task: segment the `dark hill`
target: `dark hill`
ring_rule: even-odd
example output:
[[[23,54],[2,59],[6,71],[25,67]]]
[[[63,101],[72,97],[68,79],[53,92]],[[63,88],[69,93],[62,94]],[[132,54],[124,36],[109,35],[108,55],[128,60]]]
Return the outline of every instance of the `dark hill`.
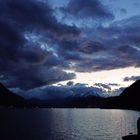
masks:
[[[124,101],[124,102],[126,106],[126,107],[131,108],[135,108],[140,110],[140,80],[139,80],[135,82],[130,86],[124,90],[120,96],[121,100]]]
[[[130,98],[135,98],[136,100],[136,98],[140,99],[140,80],[138,80],[135,82],[123,91],[123,93],[119,96],[122,97],[126,97],[126,96]]]
[[[112,97],[107,99],[105,102],[105,105],[104,103],[103,107],[108,108],[120,108],[129,109],[133,109],[140,110],[140,80],[139,80],[135,82],[123,91],[120,95],[121,96],[116,97]]]
[[[23,98],[19,96],[7,89],[4,85],[0,83],[0,106],[9,107],[10,106],[17,107],[21,107],[30,106],[30,104],[25,101],[24,98]]]

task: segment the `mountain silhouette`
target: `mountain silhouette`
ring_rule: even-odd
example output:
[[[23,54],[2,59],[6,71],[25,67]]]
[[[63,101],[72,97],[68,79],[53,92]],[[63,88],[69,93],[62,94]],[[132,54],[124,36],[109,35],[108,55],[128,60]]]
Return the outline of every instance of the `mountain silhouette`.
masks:
[[[124,101],[126,107],[133,108],[135,108],[140,109],[140,80],[138,80],[135,82],[123,91],[121,95],[120,96],[121,100]]]
[[[133,98],[137,98],[140,99],[140,80],[138,80],[135,82],[123,91],[121,95],[119,96],[124,97],[126,96],[129,97],[133,99]]]
[[[92,95],[85,97],[77,97],[62,99],[44,100],[34,99],[26,100],[20,96],[14,93],[7,89],[4,85],[0,83],[0,106],[4,106],[7,107],[11,106],[16,107],[37,107],[35,106],[42,107],[56,107],[71,108],[75,107],[82,108],[88,108],[88,107],[92,108],[96,108],[121,109],[127,109],[140,110],[140,80],[139,80],[135,82],[123,91],[120,95],[120,96],[106,98],[98,97]]]
[[[29,104],[25,99],[20,96],[17,95],[9,90],[1,83],[0,84],[0,106],[7,107],[11,106],[14,107],[21,107],[30,106],[30,102]]]
[[[107,99],[103,105],[103,107],[108,108],[120,108],[129,109],[140,110],[140,80],[138,80],[124,90],[120,95],[120,96],[115,97],[111,97]]]

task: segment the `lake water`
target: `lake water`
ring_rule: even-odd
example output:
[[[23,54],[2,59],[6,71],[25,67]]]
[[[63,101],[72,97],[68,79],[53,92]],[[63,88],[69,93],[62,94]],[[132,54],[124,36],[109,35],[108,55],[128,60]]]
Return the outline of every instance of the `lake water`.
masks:
[[[137,127],[136,123],[139,116],[140,118],[140,112],[136,111],[120,110],[115,110],[93,109],[8,109],[6,110],[1,108],[0,113],[0,139],[3,140],[121,140],[121,137],[130,133],[136,134],[137,130],[136,129]]]

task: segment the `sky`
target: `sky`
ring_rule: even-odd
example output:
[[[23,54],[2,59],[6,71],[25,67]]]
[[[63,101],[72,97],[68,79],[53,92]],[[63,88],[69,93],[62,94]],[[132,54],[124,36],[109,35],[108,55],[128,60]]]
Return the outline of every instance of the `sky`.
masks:
[[[76,84],[78,83],[90,86],[96,85],[100,83],[107,84],[111,87],[114,87],[115,83],[119,87],[128,86],[136,80],[140,79],[140,4],[140,0],[62,0],[5,0],[0,2],[0,81],[10,88],[18,88],[24,90],[30,90],[44,86],[56,85],[54,86],[66,85],[70,83]]]

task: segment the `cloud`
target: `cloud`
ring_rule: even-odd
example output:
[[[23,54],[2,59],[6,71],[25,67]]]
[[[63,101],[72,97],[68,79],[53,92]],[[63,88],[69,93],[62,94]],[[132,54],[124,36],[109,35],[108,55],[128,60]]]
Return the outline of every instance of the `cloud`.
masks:
[[[61,11],[63,11],[66,15],[68,14],[76,18],[82,19],[86,18],[85,19],[91,18],[92,19],[112,19],[114,18],[113,14],[109,11],[107,7],[102,4],[99,0],[87,0],[89,1],[81,0],[70,0],[67,6],[65,7],[61,7]]]
[[[67,73],[63,70],[68,64],[64,62],[63,58],[58,57],[55,51],[55,45],[52,49],[48,48],[50,47],[42,48],[42,44],[51,46],[53,41],[56,45],[57,40],[65,39],[69,39],[80,34],[80,32],[76,26],[70,26],[65,24],[59,23],[53,15],[53,11],[50,6],[46,3],[42,3],[41,1],[33,0],[26,1],[11,0],[7,0],[3,1],[0,1],[1,8],[0,9],[0,64],[1,70],[0,68],[0,73],[4,75],[5,78],[4,81],[8,87],[20,87],[26,89],[28,89],[47,84],[51,84],[56,82],[70,79],[75,78],[75,74]]]
[[[81,52],[89,54],[100,52],[105,50],[106,49],[104,45],[100,42],[94,41],[87,41],[85,42],[81,44],[80,43],[79,49]]]
[[[120,8],[120,14],[127,14],[127,10],[123,8]]]
[[[140,32],[140,16],[136,16],[119,21],[112,22],[106,26],[103,25],[105,19],[113,19],[113,15],[107,8],[107,7],[97,0],[91,0],[87,1],[83,0],[70,0],[66,7],[61,7],[61,14],[66,14],[67,22],[65,22],[58,20],[56,12],[46,1],[31,0],[27,1],[11,0],[6,0],[4,1],[0,1],[0,51],[0,74],[4,75],[3,82],[10,87],[19,87],[23,89],[29,89],[44,85],[48,85],[65,80],[71,80],[76,77],[74,73],[67,73],[66,70],[71,70],[77,72],[90,72],[102,70],[108,70],[118,68],[122,68],[131,66],[138,67],[140,66],[140,38],[139,40]],[[91,19],[98,22],[98,26],[93,25],[91,24],[92,27],[82,27],[71,23],[70,18],[72,17],[74,21],[85,19],[88,23]],[[77,12],[77,15],[74,13]]]
[[[90,40],[96,40],[97,43],[98,41],[100,45],[97,45],[97,49],[96,51],[94,48],[95,45],[96,49],[96,44],[90,45],[94,51],[92,51],[96,53],[92,53],[91,48],[88,54],[88,47],[85,47],[85,53],[83,50],[83,55],[81,55],[84,60],[78,61],[75,65],[75,70],[77,71],[84,72],[91,71],[108,70],[118,68],[131,67],[129,66],[139,67],[140,65],[140,60],[139,62],[140,56],[140,47],[139,49],[140,41],[139,37],[140,35],[140,17],[138,16],[137,16],[127,19],[115,22],[106,27],[101,26],[95,29],[91,35],[95,37],[94,38],[90,38],[90,34],[89,36]]]
[[[68,82],[67,83],[68,86],[73,86],[74,84],[74,82],[72,81],[70,81]]]
[[[139,8],[140,7],[140,3],[138,2],[134,2],[133,4],[135,8]]]
[[[132,76],[130,77],[126,77],[122,80],[127,81],[135,81],[140,79],[140,76]]]
[[[34,0],[25,1],[11,0],[7,0],[5,1],[1,1],[0,3],[2,8],[0,9],[1,13],[0,12],[1,19],[12,24],[14,26],[20,30],[22,30],[27,31],[25,30],[31,31],[40,29],[41,30],[45,30],[49,31],[58,36],[62,36],[67,33],[68,30],[69,34],[77,34],[80,32],[75,28],[77,27],[67,26],[69,25],[60,24],[53,15],[53,11],[49,5],[40,1]]]
[[[112,83],[108,83],[109,86],[120,86],[120,84]]]
[[[24,70],[22,66],[19,70],[19,68],[13,72],[11,72],[12,76],[11,77],[9,73],[8,72],[7,77],[0,81],[6,84],[9,88],[19,87],[26,90],[30,89],[44,85],[49,85],[57,82],[62,81],[73,79],[75,78],[75,74],[73,73],[67,73],[62,70],[59,68],[55,68],[53,67],[48,69],[48,67],[46,66],[30,66],[30,68],[24,68]]]
[[[111,89],[110,85],[106,84],[99,83],[95,83],[95,87],[96,86],[109,90],[111,90]]]

